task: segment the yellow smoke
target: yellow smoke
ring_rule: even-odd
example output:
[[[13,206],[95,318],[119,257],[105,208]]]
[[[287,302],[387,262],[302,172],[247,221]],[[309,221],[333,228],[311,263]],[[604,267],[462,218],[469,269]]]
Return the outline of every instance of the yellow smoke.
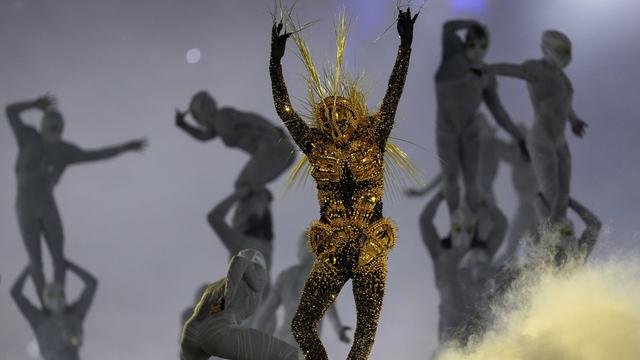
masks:
[[[550,270],[551,267],[540,267],[545,270],[536,271],[535,280],[528,279],[527,285],[516,286],[517,289],[508,294],[506,303],[495,309],[496,323],[483,338],[465,348],[450,345],[439,353],[437,360],[502,360],[536,360],[540,359],[563,360],[625,360],[640,359],[640,262],[632,259],[590,263],[583,266],[568,266],[572,269],[561,272]]]

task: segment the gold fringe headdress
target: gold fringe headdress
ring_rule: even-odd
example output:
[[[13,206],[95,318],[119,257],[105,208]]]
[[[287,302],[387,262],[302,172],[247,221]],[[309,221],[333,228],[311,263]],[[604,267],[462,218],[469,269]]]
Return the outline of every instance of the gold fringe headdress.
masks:
[[[350,77],[343,69],[343,59],[350,22],[347,20],[346,11],[342,10],[334,22],[336,41],[336,57],[335,66],[325,68],[322,79],[317,69],[309,49],[301,33],[304,26],[299,26],[292,21],[290,16],[285,20],[292,29],[292,38],[298,49],[298,56],[305,66],[307,74],[305,78],[308,95],[305,107],[308,114],[302,114],[310,125],[319,128],[330,126],[335,129],[339,128],[334,122],[333,116],[329,113],[330,108],[344,107],[352,114],[356,123],[348,125],[354,128],[367,121],[370,117],[366,102],[366,96],[367,92],[363,85],[363,76]],[[405,152],[388,140],[385,149],[385,186],[391,185],[392,195],[397,191],[398,182],[408,177],[417,184],[425,185],[424,176],[416,167]],[[304,154],[292,171],[288,181],[287,190],[295,183],[306,183],[306,179],[311,172],[311,166],[307,158]],[[331,106],[327,106],[328,102],[332,102]],[[325,120],[330,124],[323,124]]]

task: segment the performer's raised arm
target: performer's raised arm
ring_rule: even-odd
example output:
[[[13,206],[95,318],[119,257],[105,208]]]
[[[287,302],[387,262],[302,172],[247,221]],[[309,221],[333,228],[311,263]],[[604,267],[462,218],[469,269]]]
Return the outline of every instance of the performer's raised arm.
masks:
[[[578,245],[580,250],[585,257],[588,257],[592,251],[599,236],[602,226],[601,222],[596,215],[583,205],[571,197],[569,200],[569,207],[575,211],[585,224],[586,227],[578,240]]]
[[[144,139],[135,139],[122,144],[104,147],[105,148],[87,150],[79,148],[74,145],[69,144],[68,164],[73,164],[85,162],[89,162],[109,159],[129,151],[134,151],[138,152],[144,150],[147,145],[147,141]]]
[[[411,17],[410,8],[406,12],[400,11],[397,22],[397,28],[401,41],[398,51],[395,64],[389,80],[386,93],[383,99],[379,113],[374,115],[374,120],[377,124],[377,129],[380,143],[383,148],[385,145],[393,126],[397,108],[404,87],[409,65],[411,50],[411,46],[413,35],[413,27],[419,13]]]
[[[27,320],[31,326],[31,327],[35,329],[41,317],[41,310],[34,306],[24,294],[24,286],[26,282],[27,277],[29,274],[29,267],[27,266],[20,274],[14,283],[11,289],[11,296],[23,315]]]
[[[86,270],[67,260],[67,269],[77,275],[84,284],[84,288],[80,296],[70,307],[73,312],[81,319],[84,319],[94,299],[98,284],[98,280]]]
[[[187,113],[181,111],[176,108],[175,121],[176,126],[184,131],[193,138],[200,141],[204,142],[216,138],[218,135],[214,127],[203,128],[189,124],[185,119]]]
[[[44,96],[32,101],[19,102],[10,104],[5,109],[8,120],[12,130],[20,147],[24,145],[26,141],[29,132],[35,132],[34,128],[25,124],[21,117],[21,113],[27,110],[34,109],[38,109],[45,111],[56,104],[56,99],[48,95]]]
[[[291,34],[286,32],[281,34],[283,26],[282,22],[273,25],[272,29],[271,48],[270,63],[269,67],[274,101],[276,112],[284,123],[294,141],[305,154],[311,150],[311,131],[309,127],[301,117],[296,113],[291,104],[285,81],[283,75],[281,60],[285,51],[286,41]]]

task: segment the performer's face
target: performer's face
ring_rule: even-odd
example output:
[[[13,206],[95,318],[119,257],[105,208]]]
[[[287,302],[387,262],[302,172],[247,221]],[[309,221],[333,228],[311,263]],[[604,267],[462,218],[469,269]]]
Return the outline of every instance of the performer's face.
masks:
[[[198,124],[205,128],[210,129],[214,128],[216,112],[217,112],[217,105],[214,99],[205,91],[201,91],[194,95],[192,99],[189,107],[189,111]]]
[[[486,55],[488,48],[489,41],[487,36],[469,36],[465,44],[465,54],[467,58],[473,61],[482,61]]]
[[[61,313],[64,309],[66,305],[66,301],[63,286],[57,283],[50,283],[46,284],[42,291],[43,304],[46,309],[54,313]]]
[[[349,108],[349,104],[347,99],[340,97],[328,97],[323,100],[324,105],[320,114],[319,114],[321,130],[326,134],[330,135],[332,139],[340,144],[345,144],[350,140],[358,125],[358,120],[354,112]]]
[[[545,60],[555,65],[560,68],[564,68],[569,65],[572,59],[572,46],[568,37],[562,33],[555,31],[547,31],[543,33],[541,45]]]
[[[41,123],[41,133],[45,141],[51,143],[60,142],[64,126],[64,121],[61,114],[52,110],[51,112],[46,112],[43,117]]]
[[[477,221],[466,208],[460,208],[453,212],[451,223],[451,237],[452,247],[456,248],[465,249],[470,247],[477,228]]]

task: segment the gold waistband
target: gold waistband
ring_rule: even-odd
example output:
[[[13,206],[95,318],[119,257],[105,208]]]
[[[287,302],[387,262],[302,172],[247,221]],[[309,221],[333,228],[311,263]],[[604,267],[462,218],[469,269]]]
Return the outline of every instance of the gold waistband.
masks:
[[[333,252],[349,241],[362,239],[362,244],[360,250],[359,265],[365,265],[370,262],[385,251],[393,248],[395,244],[396,234],[396,228],[392,220],[388,218],[383,218],[372,223],[365,223],[351,219],[337,219],[328,224],[318,221],[314,221],[310,226],[308,233],[308,239],[311,250],[318,256],[328,251]]]

